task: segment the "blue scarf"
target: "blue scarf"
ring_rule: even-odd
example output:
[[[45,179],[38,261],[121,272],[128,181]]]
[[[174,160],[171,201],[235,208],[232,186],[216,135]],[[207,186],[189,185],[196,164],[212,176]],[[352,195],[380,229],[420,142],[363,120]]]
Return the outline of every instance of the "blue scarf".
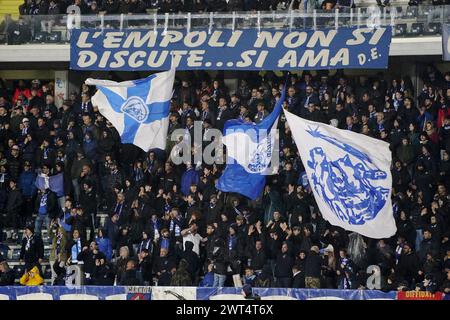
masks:
[[[79,253],[80,253],[82,249],[81,244],[81,240],[79,239],[81,238],[77,239],[75,243],[72,247],[71,250],[71,257],[72,263],[76,263],[78,262],[77,258]]]
[[[175,223],[174,220],[171,220],[169,230],[171,231],[169,232],[175,231],[175,236],[177,237],[181,235],[181,230],[178,224]]]

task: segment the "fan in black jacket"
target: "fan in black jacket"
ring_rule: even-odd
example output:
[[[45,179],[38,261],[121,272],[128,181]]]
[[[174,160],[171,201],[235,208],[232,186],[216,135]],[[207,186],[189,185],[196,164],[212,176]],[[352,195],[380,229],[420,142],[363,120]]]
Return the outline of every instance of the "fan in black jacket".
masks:
[[[266,255],[261,240],[257,240],[254,245],[253,245],[247,249],[247,257],[251,260],[250,262],[250,266],[256,271],[260,271],[263,269],[264,265],[266,262]]]
[[[93,285],[104,286],[112,286],[114,283],[115,276],[114,269],[110,264],[106,263],[104,259],[96,259],[95,262],[95,266],[93,270],[92,277],[92,281]]]
[[[25,268],[28,270],[32,268],[32,267],[41,263],[44,257],[44,248],[42,240],[40,237],[34,235],[34,228],[31,226],[27,226],[25,229],[25,236],[22,240],[22,243],[20,255],[20,260],[25,262]]]
[[[161,247],[160,255],[155,258],[155,262],[153,266],[153,270],[156,274],[158,278],[158,286],[170,285],[172,271],[176,266],[175,259],[171,256],[167,256],[167,249]]]
[[[320,281],[321,273],[322,259],[319,255],[319,249],[317,246],[313,246],[310,251],[306,259],[305,264],[305,282],[306,288],[320,288]]]
[[[130,235],[128,226],[127,226],[120,228],[116,241],[116,243],[118,250],[124,246],[128,247],[130,257],[134,256],[134,250],[132,240]]]
[[[19,227],[19,216],[21,213],[21,209],[23,201],[22,199],[22,195],[19,189],[17,189],[17,182],[14,180],[10,180],[9,184],[10,186],[10,190],[7,197],[6,210],[7,215],[7,219],[9,222],[9,226],[15,228]]]
[[[97,207],[96,194],[90,181],[86,181],[82,186],[82,190],[80,196],[80,204],[82,208],[83,206],[84,211],[85,221],[90,229],[92,235],[94,234],[96,217],[97,211]]]
[[[73,230],[78,230],[82,239],[84,240],[87,239],[86,234],[86,229],[89,223],[89,217],[84,214],[84,209],[80,206],[76,208],[76,214],[72,211],[70,217],[66,220],[66,224],[71,225],[71,232],[75,231]]]
[[[142,285],[142,282],[137,276],[136,264],[134,260],[129,260],[126,266],[126,270],[119,284],[121,285],[128,286],[137,286]]]
[[[153,262],[149,253],[148,249],[144,249],[138,254],[139,262],[138,268],[140,272],[141,272],[143,281],[147,283],[148,284],[146,285],[151,284],[152,278],[152,273]]]
[[[304,288],[305,286],[305,281],[304,272],[301,272],[303,271],[298,269],[300,269],[298,265],[294,265],[292,269],[293,276],[292,281],[291,287],[294,288]]]
[[[292,279],[292,268],[294,265],[294,260],[289,253],[289,248],[286,242],[282,244],[281,250],[278,254],[276,259],[275,270],[275,275],[277,282],[277,286],[282,288],[286,288],[291,287]]]
[[[90,243],[89,248],[85,247],[83,248],[82,252],[79,253],[77,259],[79,261],[83,261],[84,267],[84,271],[86,275],[86,280],[88,280],[88,284],[89,284],[91,280],[91,276],[94,271],[95,265],[95,263],[97,259],[101,259],[106,260],[106,256],[101,252],[98,249],[97,243],[93,241],[93,242]]]

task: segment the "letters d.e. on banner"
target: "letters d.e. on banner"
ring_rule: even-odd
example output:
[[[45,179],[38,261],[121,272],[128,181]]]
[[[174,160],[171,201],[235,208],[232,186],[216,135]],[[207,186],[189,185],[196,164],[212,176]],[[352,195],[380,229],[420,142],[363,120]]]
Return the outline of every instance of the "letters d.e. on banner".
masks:
[[[166,70],[170,69],[172,59],[177,70],[287,70],[359,68],[387,68],[391,35],[391,27],[381,27],[377,29],[363,28],[346,28],[314,30],[265,30],[247,29],[239,30],[219,29],[209,32],[205,29],[192,30],[190,33],[185,30],[170,30],[165,33],[162,29],[154,30],[133,29],[120,31],[116,30],[74,29],[71,38],[71,53],[70,68],[76,70],[100,70],[133,71]]]

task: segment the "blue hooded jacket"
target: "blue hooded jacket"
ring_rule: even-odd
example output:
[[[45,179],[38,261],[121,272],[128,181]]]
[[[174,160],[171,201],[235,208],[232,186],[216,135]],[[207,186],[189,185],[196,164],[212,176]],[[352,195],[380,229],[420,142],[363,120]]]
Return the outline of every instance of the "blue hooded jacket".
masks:
[[[110,240],[107,238],[101,237],[103,238],[97,237],[96,236],[96,241],[98,245],[98,248],[100,252],[104,253],[108,261],[110,261],[112,257],[112,248]]]

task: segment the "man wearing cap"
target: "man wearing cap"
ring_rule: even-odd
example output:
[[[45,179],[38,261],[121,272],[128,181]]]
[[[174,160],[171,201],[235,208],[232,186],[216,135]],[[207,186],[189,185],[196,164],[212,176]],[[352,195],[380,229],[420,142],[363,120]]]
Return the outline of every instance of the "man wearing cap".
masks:
[[[21,167],[21,165],[20,150],[18,146],[14,144],[11,148],[10,151],[10,155],[7,160],[10,176],[13,179],[18,179],[20,173]]]
[[[22,119],[21,134],[21,139],[23,140],[27,134],[31,133],[30,122],[29,118],[24,118]]]

